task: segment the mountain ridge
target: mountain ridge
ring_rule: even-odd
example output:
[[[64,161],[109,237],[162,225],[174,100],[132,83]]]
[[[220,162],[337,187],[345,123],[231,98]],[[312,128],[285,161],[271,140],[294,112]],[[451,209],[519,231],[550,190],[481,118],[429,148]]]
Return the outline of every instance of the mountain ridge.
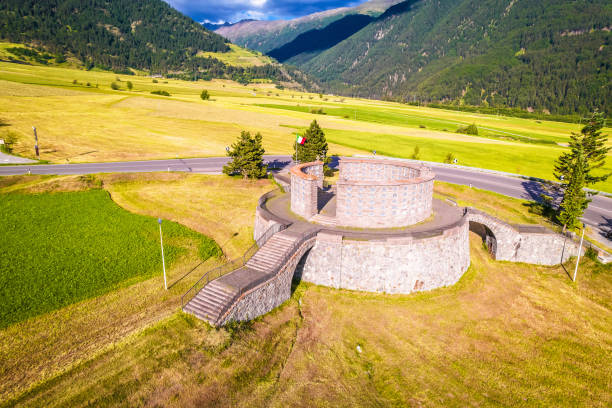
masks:
[[[283,81],[291,82],[290,78],[303,78],[305,75],[292,75],[289,68],[282,69],[276,64],[231,64],[231,54],[237,52],[229,46],[226,39],[179,12],[162,0],[48,0],[41,2],[34,0],[6,0],[0,3],[0,39],[27,45],[42,51],[60,56],[59,61],[68,57],[81,62],[86,69],[98,68],[132,75],[132,69],[194,80],[214,77],[231,79],[244,83],[257,79],[267,79],[278,82]],[[215,58],[221,54],[224,58]]]
[[[362,14],[377,15],[382,13],[392,5],[401,2],[401,0],[371,0],[353,7],[342,7],[319,12],[304,16],[291,20],[275,20],[271,21],[257,20],[240,22],[220,28],[214,31],[239,45],[266,53],[292,41],[300,34],[313,29],[320,29],[349,14]]]
[[[309,51],[286,60],[317,79],[321,87],[330,93],[417,103],[446,103],[517,108],[559,114],[583,113],[597,109],[611,113],[612,92],[611,88],[612,64],[610,25],[612,18],[612,4],[604,0],[544,0],[536,3],[511,0],[419,0],[399,3],[352,35],[331,47],[321,51]]]

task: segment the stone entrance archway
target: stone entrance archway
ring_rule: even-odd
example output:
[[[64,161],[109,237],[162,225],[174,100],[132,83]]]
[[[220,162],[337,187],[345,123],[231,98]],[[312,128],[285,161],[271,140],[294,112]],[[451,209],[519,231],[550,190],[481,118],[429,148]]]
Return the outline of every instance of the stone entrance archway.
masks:
[[[482,238],[483,242],[486,246],[489,253],[493,259],[496,259],[497,245],[497,240],[494,233],[485,225],[481,223],[473,221],[469,221],[469,230],[477,234]]]

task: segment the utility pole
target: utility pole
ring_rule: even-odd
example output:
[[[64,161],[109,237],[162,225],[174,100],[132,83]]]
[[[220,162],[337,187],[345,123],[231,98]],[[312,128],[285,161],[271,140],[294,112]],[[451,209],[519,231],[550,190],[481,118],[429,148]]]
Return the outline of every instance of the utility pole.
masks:
[[[162,260],[164,279],[164,286],[167,291],[167,286],[167,282],[165,264],[164,254],[163,245],[162,229],[161,226],[162,222],[161,218],[158,218],[158,222],[160,231],[160,236],[161,250]]]
[[[35,152],[37,159],[40,159],[39,152],[38,140],[37,135],[36,127],[33,126],[32,128],[33,130],[35,141]]]
[[[575,282],[579,263],[580,262],[581,252],[586,226],[583,222],[582,234],[578,253],[577,260],[573,277],[573,281]]]

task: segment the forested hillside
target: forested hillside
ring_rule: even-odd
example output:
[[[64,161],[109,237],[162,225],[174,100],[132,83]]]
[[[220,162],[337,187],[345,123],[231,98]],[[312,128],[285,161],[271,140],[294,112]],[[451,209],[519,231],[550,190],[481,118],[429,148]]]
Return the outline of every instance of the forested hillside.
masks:
[[[420,0],[411,8],[378,19],[339,44],[304,61],[295,61],[304,70],[318,78],[324,88],[331,92],[367,97],[388,98],[411,102],[440,102],[492,106],[506,106],[562,114],[588,111],[597,108],[611,112],[612,54],[610,50],[612,22],[612,3],[606,0],[548,0],[536,1],[498,0]]]
[[[230,78],[245,83],[255,78],[267,78],[280,81],[289,79],[277,65],[242,67],[229,65],[209,56],[203,57],[201,53],[209,52],[224,53],[231,50],[223,37],[206,29],[188,17],[175,10],[162,0],[48,0],[44,1],[30,0],[3,0],[0,4],[0,39],[27,44],[54,54],[77,58],[88,68],[96,67],[127,73],[132,68],[182,77],[186,79],[209,78],[213,77]]]

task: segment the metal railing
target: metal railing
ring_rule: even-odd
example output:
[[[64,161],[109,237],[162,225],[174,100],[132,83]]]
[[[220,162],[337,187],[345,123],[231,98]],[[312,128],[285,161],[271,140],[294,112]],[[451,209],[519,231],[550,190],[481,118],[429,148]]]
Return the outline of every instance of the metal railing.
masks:
[[[181,308],[184,308],[185,304],[191,300],[203,287],[211,281],[216,279],[226,274],[244,266],[249,259],[275,234],[287,228],[287,225],[279,224],[275,224],[269,228],[256,241],[241,257],[234,259],[224,264],[207,271],[203,275],[189,290],[182,295],[181,300]]]

